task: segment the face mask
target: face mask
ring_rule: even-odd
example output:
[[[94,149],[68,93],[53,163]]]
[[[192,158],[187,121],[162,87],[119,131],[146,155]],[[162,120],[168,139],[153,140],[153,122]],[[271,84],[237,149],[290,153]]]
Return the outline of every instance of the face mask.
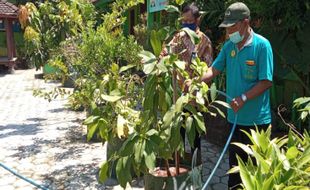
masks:
[[[186,27],[194,31],[196,31],[197,25],[195,23],[187,24],[183,23],[185,24],[182,24],[182,27],[185,28]]]
[[[241,36],[239,32],[240,31],[237,31],[231,34],[229,34],[230,41],[231,41],[236,44],[242,41],[244,37],[245,36]]]

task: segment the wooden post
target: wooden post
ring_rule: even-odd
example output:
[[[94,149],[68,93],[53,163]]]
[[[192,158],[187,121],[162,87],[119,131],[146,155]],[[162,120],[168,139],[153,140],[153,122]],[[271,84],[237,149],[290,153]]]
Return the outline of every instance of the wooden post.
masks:
[[[16,52],[14,44],[13,28],[12,19],[6,18],[5,21],[6,41],[7,39],[7,48],[8,66],[10,71],[12,71],[14,68]]]
[[[7,17],[4,21],[6,34],[7,46],[7,52],[8,60],[11,60],[13,57],[12,48],[13,50],[12,43],[12,23]]]

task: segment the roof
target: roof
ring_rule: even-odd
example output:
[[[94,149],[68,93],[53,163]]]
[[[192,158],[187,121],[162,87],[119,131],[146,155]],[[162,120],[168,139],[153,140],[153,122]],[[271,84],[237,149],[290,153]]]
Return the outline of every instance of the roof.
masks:
[[[7,2],[7,0],[0,0],[0,17],[3,18],[17,18],[18,11],[18,7],[11,3]]]

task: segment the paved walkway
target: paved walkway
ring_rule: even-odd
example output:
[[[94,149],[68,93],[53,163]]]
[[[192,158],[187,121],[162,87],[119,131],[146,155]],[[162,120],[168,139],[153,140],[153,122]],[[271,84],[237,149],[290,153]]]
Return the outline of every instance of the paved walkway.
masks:
[[[98,166],[105,160],[106,148],[100,143],[87,143],[85,139],[86,130],[81,126],[81,122],[85,117],[85,113],[81,112],[74,112],[65,108],[66,100],[59,98],[50,102],[40,98],[32,96],[33,88],[50,89],[58,84],[52,83],[47,83],[39,79],[34,79],[34,75],[40,73],[33,70],[17,70],[15,74],[7,75],[0,74],[0,162],[14,169],[19,173],[36,181],[50,189],[68,189],[72,190],[85,189],[121,189],[118,187],[110,187],[98,184],[97,180],[98,174]],[[2,168],[0,168],[0,190],[8,190],[12,189],[21,190],[35,189],[33,186],[16,177]],[[204,182],[216,162],[220,150],[215,146],[210,144],[203,140],[202,145],[204,168]],[[213,179],[210,189],[219,190],[227,189],[227,178],[225,174],[228,168],[227,157]],[[137,186],[144,185],[140,181]],[[135,189],[144,189],[136,187]]]

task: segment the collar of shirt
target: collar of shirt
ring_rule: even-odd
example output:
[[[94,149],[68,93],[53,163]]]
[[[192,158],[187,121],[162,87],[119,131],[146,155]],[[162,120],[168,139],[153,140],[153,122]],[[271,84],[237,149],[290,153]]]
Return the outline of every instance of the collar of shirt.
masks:
[[[250,34],[247,39],[243,46],[239,51],[241,51],[244,47],[249,46],[251,46],[252,45],[254,33],[252,29],[249,30],[251,30]]]

